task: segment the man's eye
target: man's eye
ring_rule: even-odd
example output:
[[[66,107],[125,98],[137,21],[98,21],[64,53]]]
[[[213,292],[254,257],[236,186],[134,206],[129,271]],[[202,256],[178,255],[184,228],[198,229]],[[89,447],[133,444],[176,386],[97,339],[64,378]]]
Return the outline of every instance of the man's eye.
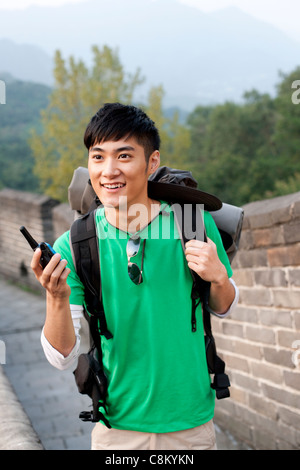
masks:
[[[97,154],[93,155],[92,154],[92,158],[96,160],[101,160],[102,158],[102,156]]]
[[[127,154],[120,154],[119,157],[121,159],[128,159],[131,157]]]

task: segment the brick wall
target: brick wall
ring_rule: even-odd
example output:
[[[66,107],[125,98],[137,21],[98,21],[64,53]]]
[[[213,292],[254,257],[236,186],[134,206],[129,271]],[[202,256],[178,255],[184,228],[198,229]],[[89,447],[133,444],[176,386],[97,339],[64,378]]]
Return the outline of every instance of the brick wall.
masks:
[[[217,402],[216,415],[219,422],[257,449],[295,449],[300,447],[300,368],[297,364],[297,346],[300,347],[300,193],[264,201],[255,202],[245,206],[245,216],[239,252],[233,262],[234,276],[240,290],[240,303],[230,317],[221,321],[213,319],[213,324],[219,352],[225,360],[231,381],[231,399]]]
[[[34,289],[40,289],[34,275],[31,270],[30,265],[33,252],[25,239],[19,230],[20,226],[24,225],[27,229],[38,242],[46,241],[52,244],[56,238],[68,228],[73,216],[67,205],[61,205],[56,201],[46,196],[17,191],[8,189],[3,189],[0,194],[0,273],[7,278]],[[62,210],[64,213],[62,217]]]
[[[216,402],[216,422],[256,449],[295,449],[300,447],[300,367],[300,353],[300,313],[300,192],[291,195],[266,201],[255,202],[245,206],[245,217],[239,252],[233,262],[234,277],[240,289],[240,302],[231,316],[223,320],[213,319],[213,328],[219,353],[225,360],[231,383],[231,398]],[[4,189],[0,194],[0,273],[7,278],[37,288],[38,284],[30,270],[31,249],[18,230],[24,224],[37,240],[52,242],[69,227],[73,219],[73,213],[66,204],[60,204],[47,197]]]

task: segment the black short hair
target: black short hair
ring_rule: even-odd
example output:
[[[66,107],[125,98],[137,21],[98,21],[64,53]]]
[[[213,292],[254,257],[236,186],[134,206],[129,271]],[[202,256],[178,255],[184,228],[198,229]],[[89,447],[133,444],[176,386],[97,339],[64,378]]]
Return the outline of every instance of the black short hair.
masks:
[[[154,122],[148,117],[144,111],[132,105],[125,105],[118,103],[105,103],[92,118],[87,127],[84,136],[84,143],[88,150],[97,143],[105,142],[109,140],[116,141],[126,138],[130,138],[134,137],[137,141],[139,145],[143,146],[147,163],[150,156],[155,150],[159,150],[160,144],[160,136]]]

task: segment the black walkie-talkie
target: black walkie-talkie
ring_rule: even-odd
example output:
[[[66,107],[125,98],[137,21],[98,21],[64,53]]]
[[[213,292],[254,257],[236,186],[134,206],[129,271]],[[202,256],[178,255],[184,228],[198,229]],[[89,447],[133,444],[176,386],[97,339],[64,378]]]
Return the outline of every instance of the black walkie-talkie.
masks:
[[[35,240],[24,226],[20,226],[20,231],[23,235],[33,250],[34,251],[38,248],[40,248],[42,253],[40,259],[40,263],[43,269],[45,268],[45,267],[49,262],[52,257],[56,252],[54,250],[48,243],[44,242],[40,243],[40,244]]]

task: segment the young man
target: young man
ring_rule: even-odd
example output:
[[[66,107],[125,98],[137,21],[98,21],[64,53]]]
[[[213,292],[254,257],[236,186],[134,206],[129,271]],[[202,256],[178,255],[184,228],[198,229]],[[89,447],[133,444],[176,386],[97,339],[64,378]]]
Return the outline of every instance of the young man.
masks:
[[[103,206],[97,210],[96,221],[99,243],[103,302],[108,328],[114,337],[108,339],[101,337],[104,370],[108,380],[107,412],[103,411],[113,429],[109,429],[100,422],[96,424],[92,434],[92,449],[216,449],[213,421],[215,393],[211,388],[205,353],[201,303],[197,308],[197,332],[191,331],[191,294],[192,278],[189,267],[211,284],[209,305],[221,317],[228,313],[237,300],[237,289],[231,278],[232,272],[217,229],[209,212],[203,215],[209,243],[194,240],[187,243],[184,254],[174,221],[174,215],[168,203],[149,199],[147,188],[148,177],[160,166],[160,138],[154,123],[138,108],[115,103],[106,105],[97,112],[86,129],[84,141],[88,151],[88,168],[92,185]],[[55,245],[56,254],[43,271],[39,265],[40,253],[36,251],[32,260],[32,268],[37,278],[47,291],[47,314],[42,336],[42,342],[46,356],[53,365],[61,369],[73,366],[78,354],[80,340],[79,331],[84,302],[84,289],[75,271],[67,232],[58,239]],[[131,251],[133,234],[139,236],[135,252]],[[167,227],[168,238],[161,236]],[[144,208],[136,218],[137,208]]]

